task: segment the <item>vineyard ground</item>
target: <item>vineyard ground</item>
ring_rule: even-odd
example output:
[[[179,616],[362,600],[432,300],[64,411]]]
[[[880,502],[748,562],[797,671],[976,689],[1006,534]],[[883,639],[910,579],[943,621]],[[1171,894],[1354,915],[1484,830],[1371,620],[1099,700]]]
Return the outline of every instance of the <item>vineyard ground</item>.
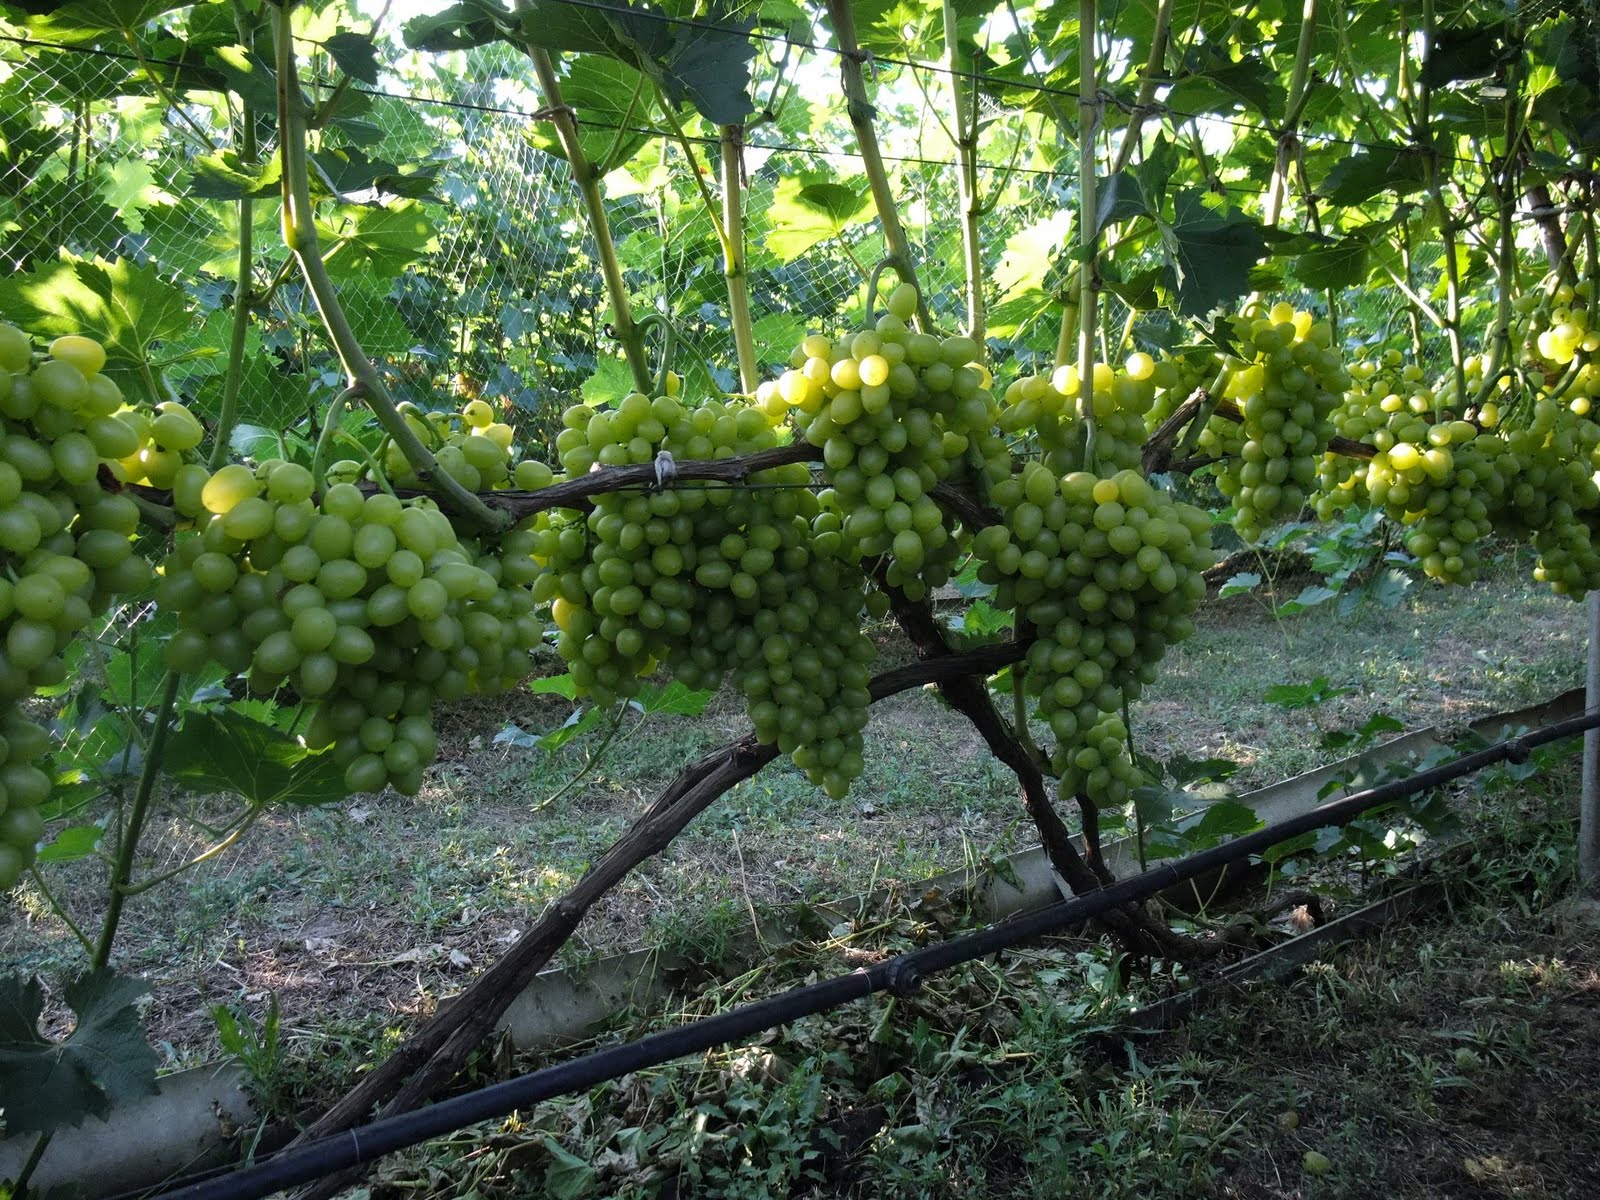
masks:
[[[419,797],[361,796],[335,808],[273,811],[236,849],[131,904],[119,942],[125,967],[152,980],[150,1030],[177,1066],[215,1047],[211,1005],[234,1002],[258,1017],[275,996],[287,1029],[330,1052],[382,1042],[490,963],[631,819],[684,762],[743,731],[738,698],[725,692],[698,717],[655,716],[555,804],[533,811],[581,766],[582,741],[555,754],[495,744],[493,736],[511,720],[536,733],[559,726],[572,707],[558,697],[525,695],[461,705],[441,721],[442,758]],[[1355,727],[1376,711],[1388,711],[1411,728],[1451,724],[1551,695],[1582,678],[1581,610],[1527,583],[1524,564],[1507,564],[1471,590],[1417,589],[1395,609],[1366,606],[1341,619],[1328,606],[1279,620],[1253,595],[1209,602],[1194,639],[1174,650],[1135,715],[1142,748],[1160,757],[1222,755],[1242,763],[1236,786],[1257,787],[1335,757],[1318,746],[1324,732]],[[866,775],[844,802],[831,802],[786,764],[775,764],[710,810],[663,856],[636,872],[587,921],[565,962],[646,944],[666,944],[710,961],[753,911],[815,897],[833,898],[1001,855],[1035,841],[1007,778],[962,720],[927,695],[912,693],[874,707]],[[0,952],[27,968],[49,970],[71,950],[66,929],[32,896],[0,928]],[[1266,688],[1320,677],[1353,690],[1318,707],[1289,711],[1263,701]],[[94,910],[100,877],[85,865],[56,872],[59,893],[85,917]],[[175,862],[206,844],[169,814],[159,845]],[[886,628],[885,665],[911,652]],[[1282,595],[1294,596],[1301,581],[1283,582]]]
[[[1164,1034],[1146,1035],[1135,1009],[1199,982],[1161,964],[1114,987],[1105,948],[1057,937],[931,978],[912,997],[876,997],[760,1035],[752,1041],[625,1077],[386,1159],[371,1182],[370,1197],[516,1196],[561,1182],[573,1196],[800,1195],[832,1199],[1002,1200],[1090,1194],[1108,1200],[1489,1200],[1587,1200],[1600,1192],[1600,922],[1572,911],[1577,754],[1549,753],[1531,778],[1490,770],[1457,795],[1467,837],[1448,848],[1432,847],[1428,889],[1445,902],[1412,911],[1362,940],[1329,947],[1292,974],[1230,990]],[[890,919],[788,958],[777,957],[733,981],[686,988],[658,1012],[626,1015],[596,1041],[606,1044],[719,1010],[908,945],[916,922]],[[1345,898],[1349,906],[1413,886],[1397,877]],[[1307,1170],[1307,1152],[1326,1158],[1325,1175]]]

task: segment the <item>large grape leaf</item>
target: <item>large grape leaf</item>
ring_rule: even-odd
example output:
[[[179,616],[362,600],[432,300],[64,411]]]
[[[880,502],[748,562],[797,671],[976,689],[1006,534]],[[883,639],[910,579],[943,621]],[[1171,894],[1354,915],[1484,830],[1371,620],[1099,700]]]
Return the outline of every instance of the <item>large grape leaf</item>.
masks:
[[[1341,206],[1359,205],[1386,191],[1401,197],[1425,187],[1425,155],[1414,148],[1396,145],[1372,145],[1340,159],[1327,174],[1319,191],[1329,202]]]
[[[461,49],[503,39],[521,47],[610,56],[659,83],[670,104],[688,102],[715,124],[739,124],[755,110],[748,93],[750,65],[756,50],[748,35],[755,19],[688,25],[666,19],[660,10],[619,0],[605,6],[574,5],[555,0],[527,0],[513,13],[491,0],[469,0],[407,23],[405,34],[408,44],[421,50]]]
[[[113,262],[86,260],[50,263],[35,271],[0,280],[0,313],[39,336],[81,333],[97,338],[106,349],[109,362],[126,365],[146,364],[151,360],[154,344],[182,335],[190,325],[190,301],[181,288],[162,279],[152,266],[139,266],[124,258]]]
[[[65,988],[64,998],[78,1019],[72,1033],[58,1043],[40,1035],[38,1027],[45,997],[38,978],[0,977],[0,1103],[8,1133],[43,1132],[79,1124],[88,1116],[104,1117],[114,1104],[136,1100],[154,1093],[158,1057],[143,1035],[135,1002],[149,990],[144,982],[101,970],[78,977]]]
[[[300,741],[267,724],[227,709],[215,711],[193,711],[185,716],[182,727],[169,739],[163,764],[164,773],[197,791],[234,793],[252,804],[320,805],[342,799],[346,793],[342,770],[330,755],[310,752]]]
[[[1219,305],[1232,301],[1250,290],[1250,271],[1266,253],[1267,243],[1260,224],[1236,210],[1214,211],[1204,203],[1204,194],[1195,188],[1179,192],[1175,198],[1176,219],[1170,224],[1160,222],[1163,241],[1175,286],[1177,312],[1187,316],[1204,316]]]
[[[865,190],[823,177],[785,175],[776,182],[771,203],[764,214],[770,226],[763,240],[767,249],[782,263],[792,262],[814,245],[870,218],[871,214],[870,198]]]
[[[134,34],[164,13],[189,6],[194,0],[84,0],[63,4],[53,0],[21,0],[15,6],[30,14],[25,25],[32,31],[58,43],[74,43],[92,40],[106,33]]]
[[[318,223],[329,271],[336,276],[398,276],[409,264],[436,247],[436,228],[423,206],[415,201],[407,201],[385,208],[347,209],[327,223]]]

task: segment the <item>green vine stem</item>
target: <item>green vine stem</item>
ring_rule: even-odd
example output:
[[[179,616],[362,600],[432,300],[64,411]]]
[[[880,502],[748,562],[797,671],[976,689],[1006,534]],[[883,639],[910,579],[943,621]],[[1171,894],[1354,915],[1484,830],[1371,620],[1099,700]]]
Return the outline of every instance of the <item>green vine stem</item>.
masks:
[[[140,773],[131,809],[119,833],[116,855],[113,863],[107,906],[100,933],[91,961],[91,969],[98,970],[108,965],[132,878],[134,861],[153,795],[168,736],[173,725],[181,677],[174,671],[166,675],[155,711],[155,725]]]
[[[1098,273],[1097,262],[1096,136],[1099,123],[1100,101],[1098,93],[1097,28],[1097,0],[1080,0],[1079,31],[1079,222],[1080,243],[1078,321],[1079,416],[1086,431],[1085,468],[1093,472],[1096,466],[1096,429],[1093,404]]]
[[[642,342],[634,322],[622,268],[605,211],[599,175],[583,150],[573,112],[564,104],[552,53],[541,49],[531,49],[529,53],[537,75],[542,96],[583,200],[601,271],[610,301],[612,324],[634,378],[636,390],[645,391],[649,387],[650,377]]]
[[[1518,144],[1520,137],[1517,109],[1520,79],[1520,51],[1507,72],[1504,128],[1505,145],[1500,178],[1492,184],[1499,225],[1497,251],[1496,308],[1494,323],[1490,332],[1479,386],[1467,409],[1475,412],[1487,401],[1502,378],[1504,365],[1510,356],[1511,327],[1513,315],[1513,294],[1516,278],[1515,212],[1517,200]]]
[[[292,1],[276,10],[274,28],[278,77],[279,123],[283,170],[283,230],[286,245],[294,255],[351,385],[363,384],[367,405],[419,477],[430,482],[439,495],[442,508],[487,530],[500,527],[503,519],[447,473],[436,469],[435,459],[399,413],[377,369],[361,347],[351,327],[321,253],[310,195],[305,101],[300,88],[292,32]]]
[[[955,146],[959,213],[963,245],[965,290],[967,303],[967,335],[981,345],[985,341],[986,309],[983,287],[984,279],[979,223],[982,211],[978,194],[977,163],[979,101],[976,86],[971,85],[970,113],[964,111],[963,84],[964,67],[959,39],[959,27],[953,0],[943,0],[942,14],[946,64],[949,74],[954,123],[948,128]]]
[[[1298,144],[1297,126],[1310,95],[1309,81],[1313,41],[1317,28],[1318,0],[1304,0],[1301,26],[1286,104],[1284,121],[1279,132],[1276,161],[1269,194],[1265,225],[1276,228],[1281,218],[1284,202],[1289,191],[1291,172],[1295,161]]]
[[[890,256],[896,259],[900,277],[918,288],[917,323],[922,330],[932,332],[933,325],[925,296],[918,282],[908,240],[899,218],[898,210],[872,122],[873,109],[867,96],[863,64],[867,56],[859,49],[850,0],[827,0],[827,9],[840,55],[842,81],[849,115]]]
[[[266,813],[267,807],[263,804],[252,804],[241,819],[214,844],[199,854],[177,866],[136,883],[129,883],[123,891],[129,896],[137,895],[152,889],[227,851]]]
[[[254,202],[248,195],[238,199],[238,251],[232,323],[221,403],[207,468],[215,472],[227,461],[232,433],[238,419],[238,402],[242,384],[244,356],[253,302],[253,230]],[[243,110],[240,144],[241,159],[247,169],[255,165],[258,149],[254,110],[246,106]]]
[[[317,487],[322,489],[326,484],[326,474],[336,433],[339,428],[345,408],[351,400],[364,398],[366,394],[365,386],[357,381],[338,393],[329,404],[323,418],[323,422],[313,454],[312,469],[313,478]]]
[[[1428,192],[1439,224],[1446,289],[1446,308],[1444,326],[1450,353],[1455,384],[1454,403],[1458,406],[1467,402],[1466,370],[1461,325],[1461,299],[1455,222],[1445,198],[1440,158],[1434,139],[1431,115],[1431,89],[1427,81],[1428,69],[1434,50],[1436,31],[1434,0],[1422,0],[1423,18],[1421,64],[1416,90],[1414,137],[1424,156]]]
[[[655,396],[666,394],[667,378],[673,367],[680,338],[678,327],[664,313],[654,312],[642,317],[637,326],[643,344],[651,329],[660,328],[662,337],[662,351],[653,378],[652,390],[648,394]]]
[[[1173,0],[1159,0],[1150,47],[1142,75],[1139,89],[1112,168],[1113,173],[1124,170],[1140,146],[1142,129],[1149,116],[1153,114],[1155,95],[1163,74],[1172,18]]]
[[[743,150],[743,127],[735,125],[719,127],[720,157],[723,195],[724,275],[729,297],[729,312],[735,343],[741,390],[752,395],[760,383],[760,363],[755,344],[749,297],[743,204],[745,184]]]

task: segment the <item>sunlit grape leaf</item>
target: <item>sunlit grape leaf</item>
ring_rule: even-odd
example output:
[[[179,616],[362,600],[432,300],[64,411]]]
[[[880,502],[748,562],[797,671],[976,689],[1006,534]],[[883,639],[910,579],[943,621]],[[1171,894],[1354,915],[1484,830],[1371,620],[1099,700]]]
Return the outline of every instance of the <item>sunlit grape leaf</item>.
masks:
[[[663,688],[649,683],[642,687],[636,698],[644,713],[648,715],[659,714],[694,716],[702,714],[714,694],[707,690],[689,688],[679,680],[673,680]]]
[[[209,65],[218,71],[226,83],[227,89],[238,95],[248,107],[258,112],[274,112],[277,104],[276,74],[271,65],[259,55],[240,46],[218,48],[209,59]]]
[[[111,362],[134,365],[150,362],[155,344],[184,334],[190,323],[190,301],[181,288],[162,279],[152,266],[140,266],[125,258],[109,263],[99,260],[51,263],[33,272],[0,279],[0,313],[42,337],[72,333],[84,333],[101,341]]]
[[[318,225],[329,271],[336,276],[396,276],[424,253],[436,248],[436,228],[421,203],[409,200],[383,208],[346,209]]]
[[[597,363],[594,373],[581,385],[580,393],[586,406],[597,407],[619,401],[634,390],[634,378],[626,362],[617,357],[601,357]]]
[[[136,1003],[149,989],[146,983],[104,969],[79,976],[64,988],[64,999],[76,1016],[74,1031],[60,1042],[41,1037],[38,1026],[44,1005],[44,992],[38,978],[0,977],[0,1108],[4,1109],[7,1133],[42,1132],[80,1124],[88,1115],[104,1117],[115,1104],[137,1101],[156,1092],[155,1070],[159,1059],[143,1035]]]
[[[256,198],[276,195],[279,191],[281,174],[281,160],[275,155],[255,166],[243,163],[234,151],[222,151],[192,159],[192,177],[188,190],[190,195],[200,199],[235,200],[247,197]]]
[[[872,214],[870,198],[865,189],[822,177],[786,174],[778,180],[765,215],[770,227],[764,240],[766,247],[782,263],[792,262],[817,243],[841,233],[846,229],[870,219]]]
[[[1003,298],[1035,289],[1047,292],[1046,278],[1052,265],[1066,247],[1075,223],[1075,216],[1070,210],[1062,209],[1024,226],[1008,237],[992,275],[992,283],[997,294]]]
[[[53,41],[74,43],[88,41],[107,33],[119,33],[131,36],[143,30],[144,26],[168,11],[191,6],[192,0],[83,0],[65,4],[44,0],[21,0],[14,5],[30,15],[25,23],[28,29]]]
[[[170,737],[162,766],[164,773],[198,792],[231,792],[253,804],[319,805],[342,799],[346,794],[342,771],[331,754],[312,754],[300,741],[271,726],[226,708],[213,711],[192,711],[185,715],[181,728]]]
[[[139,232],[143,229],[141,211],[153,206],[176,203],[176,198],[159,186],[149,164],[140,159],[122,159],[110,164],[102,163],[99,173],[99,192],[103,200],[132,231]]]

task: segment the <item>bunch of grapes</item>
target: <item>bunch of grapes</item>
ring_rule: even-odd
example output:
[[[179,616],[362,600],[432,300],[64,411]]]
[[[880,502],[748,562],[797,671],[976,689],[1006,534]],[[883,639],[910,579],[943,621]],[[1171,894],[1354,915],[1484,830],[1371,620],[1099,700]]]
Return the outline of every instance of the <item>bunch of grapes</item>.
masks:
[[[1468,421],[1441,421],[1430,424],[1416,414],[1402,410],[1392,415],[1388,424],[1371,435],[1380,452],[1366,465],[1363,482],[1371,502],[1408,530],[1404,544],[1429,576],[1444,582],[1472,583],[1482,564],[1477,544],[1493,532],[1492,516],[1504,492],[1505,443]]]
[[[1136,469],[1140,466],[1148,413],[1153,407],[1158,387],[1177,378],[1176,369],[1141,352],[1130,355],[1123,373],[1104,363],[1095,366],[1092,404],[1095,430],[1094,463],[1087,461],[1087,427],[1079,412],[1080,375],[1074,366],[1062,366],[1049,375],[1037,374],[1017,378],[1005,391],[998,426],[1009,436],[1035,429],[1044,465],[1059,476],[1078,470]]]
[[[993,498],[1005,514],[1005,523],[982,530],[974,538],[974,551],[982,561],[978,578],[997,585],[996,601],[1036,628],[1037,636],[1027,655],[1027,685],[1056,738],[1055,768],[1066,770],[1104,714],[1115,714],[1155,678],[1155,666],[1169,646],[1194,632],[1190,615],[1206,590],[1202,572],[1212,564],[1209,515],[1162,492],[1128,468],[1104,477],[1080,470],[1059,478],[1045,465],[1031,461],[1019,476],[995,488]]]
[[[1245,540],[1257,540],[1269,524],[1299,511],[1317,479],[1319,460],[1333,431],[1331,417],[1350,381],[1332,344],[1331,326],[1280,302],[1264,315],[1245,313],[1233,319],[1234,330],[1245,359],[1230,361],[1221,399],[1230,405],[1237,422],[1215,415],[1202,432],[1197,445],[1201,453],[1221,460],[1215,471],[1219,490],[1235,503],[1235,527]]]
[[[124,460],[136,461],[146,452],[165,454],[148,441],[152,424],[165,432],[181,420],[199,425],[182,409],[167,405],[151,424],[126,409],[116,384],[101,372],[107,355],[92,339],[71,335],[54,340],[47,357],[35,364],[30,339],[12,326],[0,326],[0,891],[10,887],[31,862],[43,826],[37,810],[50,791],[50,776],[40,766],[50,746],[46,732],[28,719],[23,706],[37,689],[60,683],[67,675],[63,652],[106,609],[112,597],[146,588],[152,570],[131,544],[140,513],[133,500],[106,489],[101,479],[113,480]]]
[[[380,790],[386,784],[413,795],[437,749],[430,713],[434,700],[508,687],[523,677],[543,632],[528,585],[537,574],[531,531],[512,532],[492,551],[459,540],[449,520],[427,500],[402,501],[384,492],[368,496],[349,483],[335,484],[316,503],[311,472],[296,464],[272,460],[255,471],[236,463],[207,476],[176,480],[173,505],[195,521],[195,532],[180,538],[164,564],[156,601],[178,615],[179,627],[165,649],[170,667],[188,673],[211,661],[247,676],[252,690],[270,693],[284,686],[316,706],[306,739],[315,748],[331,747],[351,792]]]
[[[822,495],[823,505],[837,515],[847,552],[854,558],[888,556],[887,580],[915,599],[945,582],[958,550],[929,491],[951,475],[971,450],[998,459],[997,449],[988,439],[978,440],[993,426],[997,411],[988,372],[979,362],[981,348],[971,339],[910,332],[906,322],[918,303],[915,288],[903,283],[889,296],[887,313],[872,326],[835,340],[816,333],[807,337],[790,357],[791,369],[758,392],[757,403],[772,416],[789,407],[805,439],[822,450],[830,491]]]
[[[560,635],[557,646],[580,690],[604,704],[636,692],[643,677],[664,663],[689,687],[712,688],[730,674],[745,694],[758,737],[790,754],[814,782],[841,796],[860,773],[872,645],[859,631],[864,584],[860,571],[844,554],[840,520],[818,504],[805,463],[763,471],[740,486],[694,483],[596,495],[586,516],[538,518],[533,552],[549,569],[535,584],[534,596],[548,602]],[[567,411],[557,445],[565,472],[582,476],[591,466],[652,462],[663,451],[676,459],[703,460],[749,454],[777,445],[773,414],[759,404],[709,400],[691,409],[675,397],[632,394],[611,411],[578,406]]]
[[[1130,753],[1127,727],[1119,714],[1104,712],[1092,726],[1080,732],[1068,753],[1057,751],[1055,765],[1060,773],[1060,789],[1064,795],[1082,795],[1091,798],[1099,809],[1112,809],[1124,807],[1131,798],[1133,790],[1145,781],[1144,775],[1133,763]]]

